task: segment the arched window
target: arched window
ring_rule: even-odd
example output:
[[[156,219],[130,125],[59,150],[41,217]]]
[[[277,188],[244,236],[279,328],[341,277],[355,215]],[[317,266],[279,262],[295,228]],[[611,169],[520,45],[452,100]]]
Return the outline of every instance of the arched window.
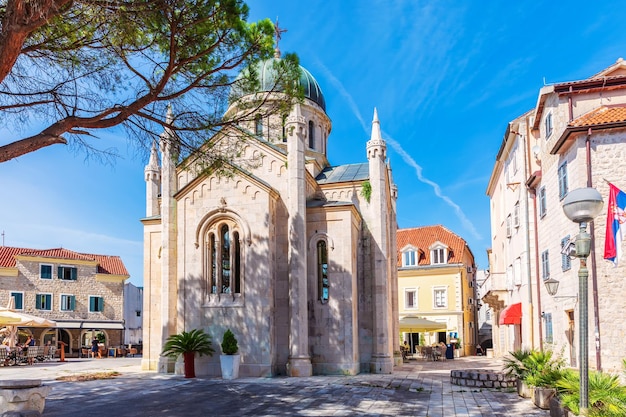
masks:
[[[329,298],[329,290],[328,267],[328,255],[326,241],[320,240],[317,244],[317,264],[318,286],[319,298],[322,303],[328,302]]]
[[[230,276],[231,270],[230,263],[231,265],[230,240],[229,229],[227,225],[222,225],[220,232],[221,252],[221,259],[222,263],[221,268],[221,293],[231,293],[231,274]]]
[[[261,115],[257,115],[255,118],[255,134],[258,136],[262,136],[263,132],[263,125]]]
[[[235,222],[229,219],[222,219],[210,227],[207,233],[205,260],[205,274],[208,286],[208,290],[210,294],[237,294],[241,293],[241,255],[240,236]]]
[[[313,121],[309,121],[308,123],[309,131],[309,148],[311,149],[315,149],[315,127]]]

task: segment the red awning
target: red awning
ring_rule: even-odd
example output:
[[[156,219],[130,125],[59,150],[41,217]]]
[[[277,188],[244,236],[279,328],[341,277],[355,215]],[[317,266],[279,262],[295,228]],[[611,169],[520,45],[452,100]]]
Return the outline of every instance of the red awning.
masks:
[[[505,309],[500,312],[499,320],[499,324],[502,325],[521,324],[522,311],[521,310],[521,303],[516,303],[506,307]]]

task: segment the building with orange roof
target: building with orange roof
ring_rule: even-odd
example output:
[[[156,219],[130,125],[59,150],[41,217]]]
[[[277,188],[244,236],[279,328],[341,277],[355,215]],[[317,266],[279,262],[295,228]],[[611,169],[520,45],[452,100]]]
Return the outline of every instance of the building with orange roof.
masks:
[[[587,79],[547,85],[540,89],[536,107],[508,124],[487,190],[491,203],[492,247],[490,254],[490,275],[485,284],[487,289],[483,298],[494,310],[494,349],[497,355],[504,355],[510,350],[520,348],[550,349],[563,353],[569,366],[578,366],[580,349],[578,337],[580,326],[579,261],[571,256],[570,247],[579,231],[578,226],[566,217],[562,209],[562,201],[572,189],[595,187],[605,199],[605,207],[587,229],[592,238],[592,251],[586,262],[589,269],[588,288],[589,297],[587,321],[590,368],[619,372],[624,357],[622,343],[626,334],[624,320],[614,314],[626,308],[623,260],[617,267],[603,259],[609,188],[609,182],[625,190],[626,152],[626,62],[620,58],[612,65]],[[544,282],[559,283],[556,294],[549,294]]]
[[[475,278],[476,268],[473,254],[465,240],[441,225],[436,225],[397,230],[398,297],[400,324],[405,317],[417,316],[442,324],[442,329],[435,332],[426,332],[412,331],[408,328],[403,329],[402,341],[407,340],[412,347],[418,344],[429,344],[443,342],[447,344],[459,343],[461,355],[474,355],[477,342],[477,307],[475,291]]]
[[[105,346],[118,346],[124,343],[123,337],[124,323],[123,311],[124,299],[124,281],[130,277],[120,257],[94,254],[79,253],[63,248],[47,249],[43,250],[0,246],[0,305],[7,306],[12,300],[12,305],[15,310],[56,321],[58,327],[45,329],[31,328],[23,330],[31,333],[39,344],[62,342],[66,344],[66,353],[71,356],[83,355],[81,348],[89,347],[94,336],[102,337]]]

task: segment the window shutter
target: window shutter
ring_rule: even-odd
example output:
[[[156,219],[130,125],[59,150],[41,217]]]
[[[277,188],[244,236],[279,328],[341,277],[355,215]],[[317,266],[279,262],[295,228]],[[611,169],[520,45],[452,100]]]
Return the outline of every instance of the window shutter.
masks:
[[[96,297],[90,297],[90,305],[89,310],[93,312],[94,310],[95,312],[95,305]]]
[[[57,278],[59,279],[63,279],[63,267],[59,266],[57,269]]]
[[[74,311],[75,309],[75,296],[70,296],[70,310]]]
[[[77,268],[72,268],[71,271],[71,279],[73,280],[77,280]]]
[[[104,301],[103,297],[99,297],[99,311],[104,311]]]

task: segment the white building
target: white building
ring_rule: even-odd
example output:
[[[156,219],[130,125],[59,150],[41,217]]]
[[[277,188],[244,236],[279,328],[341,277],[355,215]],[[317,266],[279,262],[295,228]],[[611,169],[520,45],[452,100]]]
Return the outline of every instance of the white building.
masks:
[[[301,68],[301,85],[305,90],[304,102],[296,104],[286,116],[267,115],[262,106],[248,124],[226,128],[209,140],[207,146],[239,147],[239,156],[229,162],[230,176],[199,164],[194,154],[182,162],[173,157],[176,137],[167,131],[162,134],[160,162],[155,148],[146,167],[147,213],[144,223],[144,325],[142,369],[181,372],[182,358],[176,365],[159,354],[168,335],[201,327],[212,336],[217,355],[195,359],[197,375],[220,375],[219,344],[225,331],[230,328],[238,340],[242,361],[240,373],[246,376],[377,373],[392,373],[398,332],[397,273],[395,262],[396,226],[396,193],[376,111],[373,118],[371,138],[363,138],[363,163],[331,167],[326,150],[332,128],[321,89],[309,71]],[[264,104],[270,106],[277,95],[263,89],[271,84],[273,59],[259,63],[262,90],[269,94]],[[245,97],[231,104],[227,114],[247,113]]]
[[[519,347],[551,348],[564,354],[570,365],[576,366],[578,354],[579,305],[577,297],[579,282],[578,276],[579,262],[568,257],[563,248],[578,232],[578,225],[567,219],[562,210],[562,199],[573,189],[591,186],[599,191],[607,204],[609,181],[621,189],[626,189],[626,107],[626,63],[620,58],[616,63],[588,79],[545,86],[540,89],[536,108],[510,123],[501,147],[488,189],[491,200],[492,224],[492,255],[490,259],[490,270],[495,283],[492,294],[499,292],[498,301],[504,301],[503,308],[521,303],[520,331],[511,338],[509,329],[494,335],[494,347],[499,337],[504,350]],[[617,268],[603,259],[607,206],[588,228],[592,238],[592,250],[587,263],[590,271],[588,318],[590,367],[617,372],[621,370],[626,326],[620,314],[626,307],[625,259]],[[522,221],[519,231],[507,233],[506,218],[514,216],[516,196],[512,194],[511,185],[520,182],[518,189],[522,216],[525,195],[529,196],[527,214],[528,226],[525,231]],[[511,161],[503,156],[512,154],[516,143],[523,145],[526,174],[522,178],[506,176],[511,170]],[[543,283],[550,278],[560,282],[559,290],[555,297],[549,296]],[[521,257],[521,281],[517,289],[514,260]],[[513,268],[513,288],[510,281],[496,282],[498,276],[508,277],[511,264]],[[496,300],[492,299],[494,309],[498,310]],[[523,274],[530,272],[528,281]],[[526,282],[528,291],[523,288]]]
[[[142,344],[143,320],[143,287],[137,287],[130,282],[124,284],[124,320],[125,324],[124,335],[124,344],[140,345]]]

